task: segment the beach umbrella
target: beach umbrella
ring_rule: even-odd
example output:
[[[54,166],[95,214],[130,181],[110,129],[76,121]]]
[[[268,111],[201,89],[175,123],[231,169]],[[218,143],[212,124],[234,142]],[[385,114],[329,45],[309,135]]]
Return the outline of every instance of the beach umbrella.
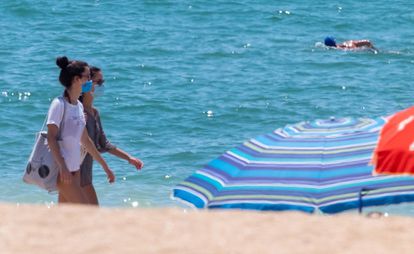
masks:
[[[414,200],[414,178],[406,176],[372,176],[373,167],[369,163],[378,138],[379,131],[385,122],[384,118],[373,119],[363,118],[347,118],[333,119],[304,122],[278,129],[271,133],[254,138],[216,158],[187,178],[173,189],[172,197],[198,208],[228,208],[270,210],[298,210],[311,213],[318,209],[325,213],[335,213],[350,209],[379,205],[400,203]]]
[[[374,173],[379,174],[410,175],[414,174],[414,106],[392,115],[381,130],[379,140],[373,156],[373,163],[375,166]]]

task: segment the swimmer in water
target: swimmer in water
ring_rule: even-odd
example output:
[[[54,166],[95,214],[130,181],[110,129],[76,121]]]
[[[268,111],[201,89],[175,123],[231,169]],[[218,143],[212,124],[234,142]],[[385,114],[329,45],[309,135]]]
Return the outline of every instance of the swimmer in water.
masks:
[[[326,37],[324,41],[324,44],[329,47],[333,47],[339,49],[345,50],[364,49],[371,49],[375,51],[377,51],[377,50],[369,40],[350,40],[337,44],[334,38],[332,37]]]

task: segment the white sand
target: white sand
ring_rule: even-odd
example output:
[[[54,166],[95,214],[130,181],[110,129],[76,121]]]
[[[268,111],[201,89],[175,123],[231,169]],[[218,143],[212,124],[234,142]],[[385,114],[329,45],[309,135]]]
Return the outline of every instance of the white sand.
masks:
[[[414,253],[414,218],[396,217],[368,218],[356,215],[344,215],[328,216],[293,213],[240,211],[185,211],[177,209],[114,209],[77,206],[64,206],[48,208],[43,206],[0,204],[0,254],[17,253],[44,254],[49,253],[59,254],[70,253],[192,253],[248,253],[252,254],[271,253],[313,253],[317,254],[354,253],[374,254],[389,253]]]

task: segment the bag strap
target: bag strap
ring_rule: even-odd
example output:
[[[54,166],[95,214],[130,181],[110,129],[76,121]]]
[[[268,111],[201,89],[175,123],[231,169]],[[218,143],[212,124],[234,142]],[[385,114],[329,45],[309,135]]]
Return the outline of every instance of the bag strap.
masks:
[[[63,103],[63,106],[62,119],[59,125],[58,134],[57,138],[60,139],[61,139],[61,135],[62,129],[64,125],[64,119],[65,115],[66,107],[65,103],[64,98],[63,96],[58,96],[60,97],[56,97]],[[48,115],[46,115],[45,119],[42,126],[41,131],[45,130],[46,123],[48,118]]]
[[[58,136],[57,138],[61,140],[61,135],[64,124],[64,120],[66,108],[66,104],[63,96],[59,96],[58,99],[62,102],[64,107],[63,106],[62,120],[61,120],[58,132]]]

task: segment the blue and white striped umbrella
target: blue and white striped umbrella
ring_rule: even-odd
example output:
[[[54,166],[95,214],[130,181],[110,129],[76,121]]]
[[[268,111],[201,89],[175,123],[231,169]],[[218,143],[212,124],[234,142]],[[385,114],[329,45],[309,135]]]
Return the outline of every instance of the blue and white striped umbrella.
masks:
[[[232,208],[266,210],[299,210],[311,213],[318,209],[325,213],[335,213],[350,209],[372,206],[414,201],[414,178],[405,176],[401,177],[391,176],[373,176],[369,162],[381,128],[385,122],[384,118],[373,119],[361,118],[348,118],[334,119],[318,120],[310,122],[304,122],[278,129],[271,133],[249,140],[242,145],[225,153],[196,172],[174,188],[172,197],[177,198],[198,208]]]

